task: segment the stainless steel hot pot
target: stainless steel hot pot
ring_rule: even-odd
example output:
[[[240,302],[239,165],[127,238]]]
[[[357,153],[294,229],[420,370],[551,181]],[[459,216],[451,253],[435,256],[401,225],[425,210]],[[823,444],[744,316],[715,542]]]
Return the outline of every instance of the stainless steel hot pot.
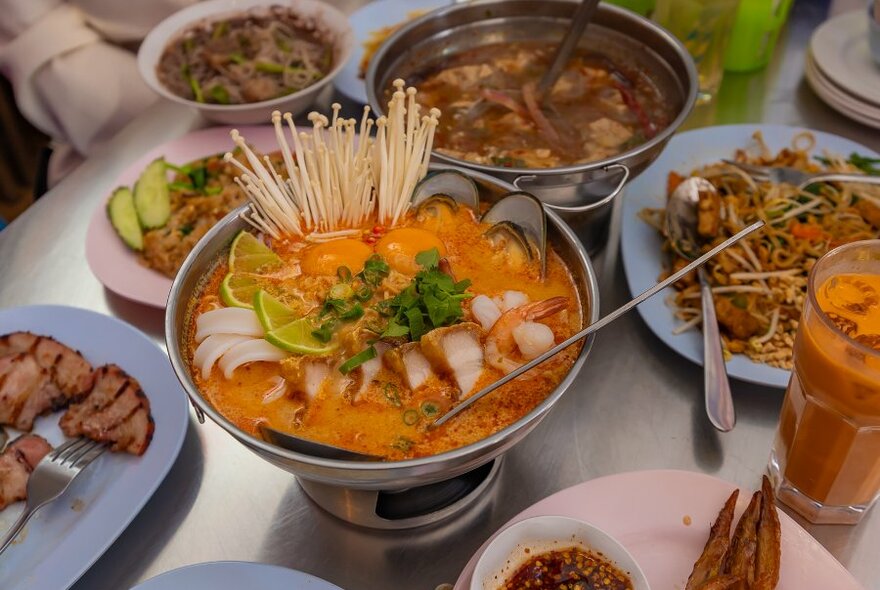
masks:
[[[601,2],[592,23],[581,40],[581,47],[595,48],[613,60],[631,64],[647,74],[670,104],[674,119],[667,127],[647,142],[611,158],[584,164],[545,169],[511,168],[473,163],[433,151],[434,160],[490,174],[537,196],[549,207],[558,212],[580,235],[590,253],[597,251],[606,241],[612,203],[627,182],[642,172],[660,153],[672,135],[689,114],[696,100],[698,78],[693,61],[679,41],[664,29],[635,13]],[[482,45],[508,41],[561,39],[576,4],[566,0],[498,0],[457,4],[434,11],[404,26],[385,42],[372,60],[366,76],[367,92],[372,109],[382,114],[387,101],[386,92],[395,78],[411,79],[428,64],[440,58]]]
[[[534,428],[566,391],[582,366],[591,347],[592,339],[587,340],[573,367],[557,388],[539,405],[523,418],[489,437],[467,446],[437,455],[404,461],[367,463],[362,462],[327,460],[293,452],[275,446],[242,431],[217,411],[201,394],[192,379],[190,363],[184,343],[186,319],[195,296],[216,263],[224,257],[233,238],[239,230],[249,227],[238,217],[241,208],[231,213],[218,223],[196,246],[185,261],[174,282],[168,300],[165,323],[167,349],[175,372],[201,418],[205,414],[239,441],[261,457],[305,480],[314,484],[359,490],[395,490],[437,482],[458,476],[486,464],[512,447]],[[554,212],[548,212],[548,239],[570,268],[577,285],[586,324],[598,320],[599,309],[597,280],[586,251],[570,228]],[[481,199],[491,202],[515,187],[482,173],[464,171],[476,181],[481,191]],[[448,165],[432,165],[432,169],[449,169]]]

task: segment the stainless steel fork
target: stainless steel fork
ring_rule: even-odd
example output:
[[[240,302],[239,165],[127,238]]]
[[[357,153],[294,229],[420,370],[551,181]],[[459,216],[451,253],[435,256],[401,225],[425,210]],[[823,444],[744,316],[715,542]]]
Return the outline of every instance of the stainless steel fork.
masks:
[[[726,159],[723,161],[742,170],[759,182],[770,182],[776,184],[784,183],[797,186],[801,190],[812,184],[827,182],[849,182],[880,185],[880,176],[852,173],[828,173],[810,174],[794,168],[786,167],[774,167],[753,165]]]
[[[37,465],[30,475],[27,485],[27,499],[24,511],[0,542],[0,555],[10,545],[37,510],[60,496],[83,470],[106,450],[106,445],[84,438],[78,438],[66,442],[47,454]]]

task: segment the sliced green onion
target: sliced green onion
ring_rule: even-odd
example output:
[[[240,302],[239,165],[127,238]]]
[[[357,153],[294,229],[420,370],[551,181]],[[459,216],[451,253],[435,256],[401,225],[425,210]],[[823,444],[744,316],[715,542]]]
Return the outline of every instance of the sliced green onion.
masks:
[[[191,171],[191,167],[188,165],[178,166],[170,162],[166,162],[165,165],[166,169],[169,169],[183,175],[189,175]]]
[[[216,40],[225,35],[228,30],[229,26],[228,21],[222,21],[213,28],[212,35],[212,40]]]
[[[373,295],[373,291],[368,286],[364,285],[355,291],[354,294],[357,299],[362,302],[366,302],[370,300]]]
[[[349,308],[339,313],[339,317],[340,319],[348,321],[357,319],[363,316],[364,311],[361,305],[356,303]]]
[[[320,341],[325,343],[330,341],[337,323],[335,319],[331,319],[324,322],[316,329],[311,332],[311,335]]]
[[[388,401],[394,406],[399,408],[401,405],[401,401],[399,393],[399,389],[397,385],[391,382],[387,382],[383,388],[383,394]]]
[[[256,70],[263,73],[276,74],[283,74],[285,67],[281,64],[271,62],[257,61],[254,66]]]
[[[401,436],[396,439],[394,443],[392,443],[391,447],[404,452],[408,452],[411,450],[413,443],[410,439]]]
[[[337,268],[337,276],[342,282],[347,283],[351,282],[352,278],[352,273],[350,269],[345,266],[341,266]]]
[[[436,402],[430,401],[424,401],[420,406],[421,413],[427,418],[430,419],[435,417],[439,415],[440,411],[440,406]]]
[[[205,102],[203,93],[198,83],[191,75],[188,79],[189,84],[193,92],[195,101],[201,103]]]
[[[189,183],[179,182],[175,181],[175,182],[168,183],[168,189],[175,191],[184,191],[191,192],[195,190],[193,186]]]
[[[415,425],[420,419],[419,413],[413,409],[409,409],[403,412],[403,421],[406,425],[411,426]]]
[[[223,191],[223,187],[221,186],[210,186],[212,187],[207,187],[204,189],[204,193],[209,196],[211,196],[219,194]]]
[[[217,84],[212,87],[209,92],[210,96],[214,99],[214,101],[220,104],[230,104],[230,96],[226,88],[221,85]]]
[[[239,65],[245,63],[246,59],[241,52],[234,52],[229,55],[229,59],[235,63]]]
[[[375,358],[377,354],[376,350],[374,346],[370,346],[347,360],[339,367],[339,371],[343,374],[346,375],[359,366],[364,363]]]
[[[337,300],[345,300],[351,298],[355,294],[354,291],[350,285],[346,283],[337,283],[331,287],[328,293],[328,299]]]

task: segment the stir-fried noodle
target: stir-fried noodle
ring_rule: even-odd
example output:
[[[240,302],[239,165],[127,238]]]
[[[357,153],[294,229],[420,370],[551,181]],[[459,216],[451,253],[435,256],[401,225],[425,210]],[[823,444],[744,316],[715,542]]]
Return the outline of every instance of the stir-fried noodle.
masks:
[[[808,273],[819,257],[840,244],[880,237],[880,187],[853,183],[813,185],[799,191],[796,186],[756,181],[736,166],[718,162],[693,171],[692,175],[707,178],[718,190],[720,201],[706,209],[714,210],[715,219],[704,220],[716,230],[707,237],[703,248],[707,249],[761,218],[767,223],[764,230],[743,240],[707,264],[725,349],[730,353],[743,353],[755,361],[786,369],[792,367],[792,346],[805,296]],[[756,165],[791,167],[811,173],[828,172],[862,172],[871,161],[854,154],[848,159],[836,154],[811,157],[816,140],[811,133],[801,133],[793,138],[791,147],[773,154],[759,132],[754,134],[755,149],[737,150],[734,161]],[[701,320],[699,286],[694,275],[677,284],[678,291],[668,302],[677,318],[683,321],[675,332],[681,332],[699,325]],[[663,227],[664,210],[644,209],[640,216],[659,229]],[[674,270],[687,263],[675,254],[667,240],[662,248],[670,255]],[[668,188],[670,193],[684,178],[671,171]]]

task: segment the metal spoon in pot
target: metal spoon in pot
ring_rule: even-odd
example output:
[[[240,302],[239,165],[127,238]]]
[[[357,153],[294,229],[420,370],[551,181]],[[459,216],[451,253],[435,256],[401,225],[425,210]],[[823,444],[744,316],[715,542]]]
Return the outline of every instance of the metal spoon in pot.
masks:
[[[753,232],[764,226],[764,221],[757,221],[726,240],[669,277],[645,291],[630,301],[534,359],[524,364],[503,377],[468,398],[432,423],[429,428],[440,426],[459,414],[479,400],[490,393],[552,357],[573,344],[606,326],[638,305],[679,280],[689,273],[698,268],[719,253]]]
[[[572,52],[577,45],[585,30],[592,18],[600,0],[581,0],[572,16],[571,23],[555,54],[551,65],[544,74],[537,87],[536,94],[539,100],[553,87],[561,74]]]
[[[734,428],[736,417],[722,349],[720,333],[711,289],[704,268],[699,268],[697,272],[700,286],[702,317],[705,404],[708,417],[713,426],[720,431],[727,432]],[[670,196],[666,209],[665,224],[665,233],[675,252],[685,260],[695,260],[701,253],[698,229],[698,208],[701,195],[717,195],[717,190],[708,180],[698,177],[690,177],[680,183]]]
[[[263,439],[270,443],[282,448],[307,455],[327,459],[357,461],[381,461],[382,457],[348,450],[343,448],[298,437],[294,435],[276,430],[264,424],[260,424],[259,428]]]

